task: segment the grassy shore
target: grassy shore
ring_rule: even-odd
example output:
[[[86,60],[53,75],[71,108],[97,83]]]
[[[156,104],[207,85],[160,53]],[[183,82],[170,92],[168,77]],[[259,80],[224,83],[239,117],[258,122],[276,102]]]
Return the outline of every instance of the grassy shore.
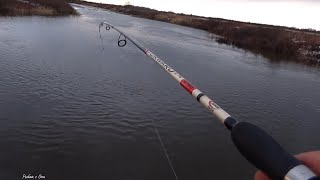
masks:
[[[0,0],[0,16],[28,16],[32,15],[47,16],[54,16],[73,15],[77,15],[77,14],[76,10],[71,7],[65,0]]]
[[[244,49],[249,50],[255,53],[260,54],[272,60],[277,61],[283,60],[295,62],[312,65],[316,65],[320,60],[320,32],[318,31],[306,29],[300,29],[285,27],[241,22],[216,18],[212,18],[166,12],[156,10],[142,7],[138,7],[129,5],[123,6],[95,3],[83,1],[73,0],[73,2],[81,4],[105,9],[116,12],[135,16],[155,20],[191,27],[208,31],[210,37],[221,43],[235,46]]]

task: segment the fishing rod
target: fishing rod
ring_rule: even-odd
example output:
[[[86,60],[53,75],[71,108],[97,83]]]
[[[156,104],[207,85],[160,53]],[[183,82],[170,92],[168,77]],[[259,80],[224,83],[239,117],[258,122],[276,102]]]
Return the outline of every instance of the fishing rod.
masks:
[[[146,55],[157,63],[174,79],[201,104],[211,112],[227,129],[231,131],[231,138],[240,153],[251,163],[256,167],[266,173],[271,179],[280,180],[320,180],[320,177],[317,177],[312,171],[293,156],[286,151],[268,134],[260,128],[248,122],[240,122],[234,118],[211,99],[185,79],[177,72],[153,53],[131,38],[123,32],[108,22],[102,22],[99,26],[99,32],[101,38],[101,28],[105,26],[106,30],[114,29],[115,31],[119,32],[118,45],[120,47],[124,47],[127,43],[127,39],[132,43]],[[167,155],[168,160],[170,161]],[[159,137],[158,131],[157,133]]]

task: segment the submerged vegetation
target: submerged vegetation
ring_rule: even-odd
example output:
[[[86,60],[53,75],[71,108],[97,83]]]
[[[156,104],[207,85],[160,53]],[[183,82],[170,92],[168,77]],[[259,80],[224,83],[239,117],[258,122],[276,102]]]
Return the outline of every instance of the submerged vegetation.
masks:
[[[75,15],[77,15],[77,14],[76,10],[71,7],[65,0],[0,0],[0,16],[28,16],[32,15],[49,16]]]
[[[284,60],[313,65],[317,65],[320,61],[320,32],[309,29],[300,29],[285,27],[250,23],[228,20],[217,18],[210,18],[191,15],[179,14],[171,12],[165,12],[147,8],[128,5],[123,6],[88,2],[84,1],[74,0],[72,1],[81,4],[105,9],[116,12],[135,16],[155,20],[167,22],[204,30],[208,31],[210,33],[210,37],[215,39],[220,43],[231,45],[251,51],[260,54],[273,60]]]

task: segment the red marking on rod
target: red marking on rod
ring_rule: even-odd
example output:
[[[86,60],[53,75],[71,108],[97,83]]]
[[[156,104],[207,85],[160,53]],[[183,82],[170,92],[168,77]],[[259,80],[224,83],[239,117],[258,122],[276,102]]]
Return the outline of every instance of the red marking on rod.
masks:
[[[180,85],[185,89],[191,94],[192,94],[192,91],[196,89],[196,88],[187,81],[184,79],[180,81]]]
[[[217,105],[217,104],[212,101],[209,101],[209,108],[213,110],[221,108]]]

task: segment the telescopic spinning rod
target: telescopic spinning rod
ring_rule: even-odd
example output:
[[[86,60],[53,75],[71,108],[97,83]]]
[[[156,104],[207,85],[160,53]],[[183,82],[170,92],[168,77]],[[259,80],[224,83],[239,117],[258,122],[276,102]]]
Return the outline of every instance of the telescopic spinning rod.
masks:
[[[315,173],[312,171],[293,156],[284,150],[272,137],[260,128],[252,124],[245,122],[239,122],[219,106],[211,99],[190,83],[177,72],[153,53],[131,38],[123,32],[108,22],[102,22],[99,26],[99,34],[101,28],[105,26],[106,30],[113,29],[120,33],[118,40],[118,47],[124,47],[128,40],[131,42],[145,54],[157,63],[174,79],[200,103],[212,113],[220,122],[224,124],[227,129],[231,131],[232,140],[239,151],[246,159],[256,167],[266,173],[271,179],[280,180],[320,180],[320,177],[316,177]]]

